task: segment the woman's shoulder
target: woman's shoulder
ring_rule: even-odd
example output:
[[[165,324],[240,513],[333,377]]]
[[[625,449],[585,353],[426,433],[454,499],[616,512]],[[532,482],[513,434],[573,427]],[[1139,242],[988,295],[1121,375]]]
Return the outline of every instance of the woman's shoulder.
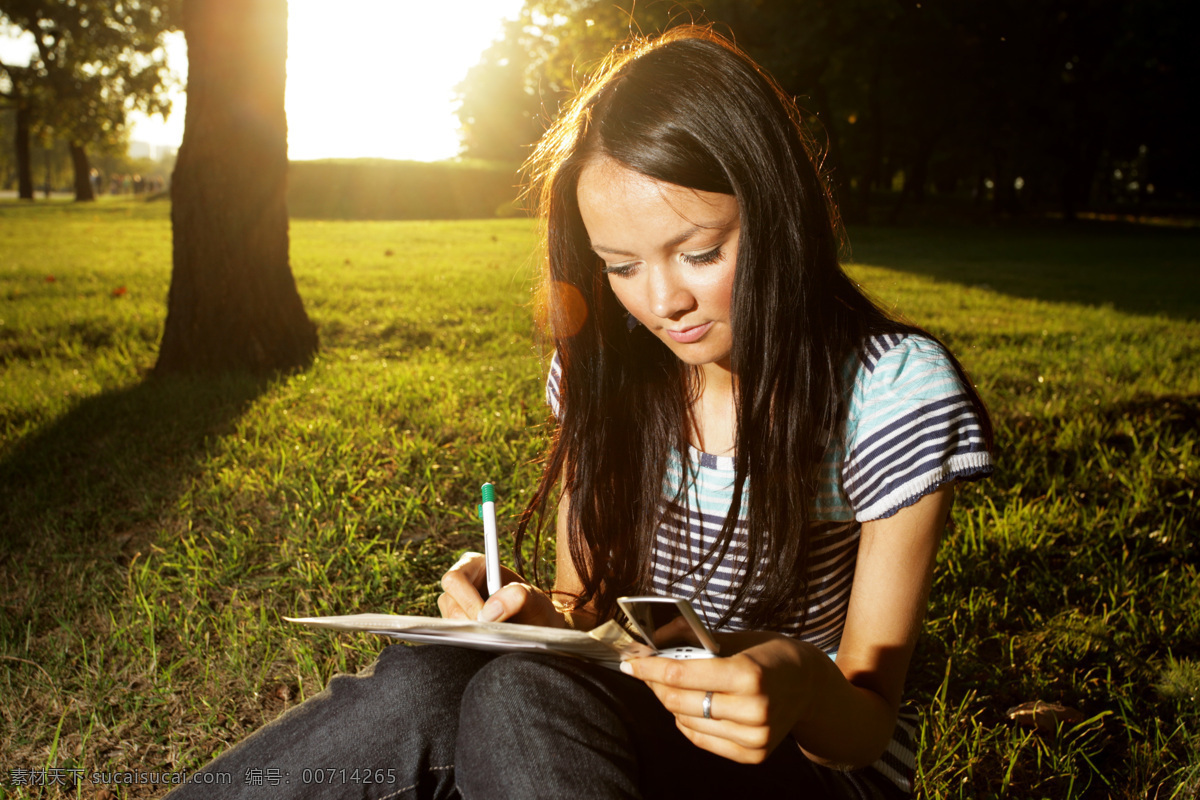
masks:
[[[865,340],[853,364],[855,372],[851,385],[850,411],[852,417],[870,413],[872,407],[887,406],[896,411],[895,402],[903,400],[921,404],[944,397],[965,394],[964,376],[946,347],[932,337],[919,333],[897,332],[873,335]]]
[[[890,332],[867,337],[858,353],[857,366],[861,377],[889,376],[908,371],[919,371],[943,368],[953,369],[953,361],[944,345],[930,336],[915,332]]]
[[[843,473],[844,487],[860,522],[891,515],[949,480],[981,477],[992,470],[981,413],[960,369],[945,347],[933,338],[917,333],[898,333],[871,337],[862,346],[846,424],[846,456]]]

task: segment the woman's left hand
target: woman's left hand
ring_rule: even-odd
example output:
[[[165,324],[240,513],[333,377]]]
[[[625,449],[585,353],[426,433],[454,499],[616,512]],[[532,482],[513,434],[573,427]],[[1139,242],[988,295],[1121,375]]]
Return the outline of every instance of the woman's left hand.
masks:
[[[811,680],[805,662],[817,649],[781,635],[761,631],[718,635],[721,652],[733,654],[713,659],[679,660],[651,657],[623,662],[621,670],[646,682],[663,704],[676,717],[677,725],[688,739],[701,748],[742,763],[762,763],[802,717],[808,704]],[[705,695],[711,690],[710,719],[703,716]]]

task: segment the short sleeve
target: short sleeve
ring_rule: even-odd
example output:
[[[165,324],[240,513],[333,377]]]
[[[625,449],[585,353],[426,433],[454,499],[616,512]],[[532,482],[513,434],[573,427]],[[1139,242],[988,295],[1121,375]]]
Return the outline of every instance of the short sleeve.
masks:
[[[562,370],[561,362],[557,350],[553,353],[545,389],[546,400],[556,418],[560,417],[560,385]]]
[[[859,523],[889,517],[952,480],[980,478],[991,473],[992,465],[979,414],[959,374],[942,345],[926,337],[914,335],[873,336],[864,350],[856,377],[847,418],[845,460],[842,466],[843,490]]]

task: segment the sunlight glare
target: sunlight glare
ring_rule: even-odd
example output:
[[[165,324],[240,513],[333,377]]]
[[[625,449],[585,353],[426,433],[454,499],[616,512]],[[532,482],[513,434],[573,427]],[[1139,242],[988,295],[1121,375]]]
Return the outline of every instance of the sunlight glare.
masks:
[[[294,160],[335,157],[374,157],[433,161],[458,155],[458,121],[454,114],[454,87],[478,61],[483,50],[501,34],[501,20],[518,14],[521,0],[342,0],[334,14],[330,3],[316,0],[290,0],[287,104],[290,158]]]
[[[290,0],[286,106],[289,132],[289,158],[293,160],[370,157],[429,161],[455,157],[459,148],[454,89],[488,46],[502,34],[502,20],[516,17],[523,0],[343,0],[335,5],[323,0]],[[174,110],[167,121],[134,113],[131,139],[178,146],[182,136],[186,99],[182,92],[174,92]],[[186,48],[182,34],[171,34],[168,43],[169,64],[184,82],[186,78]]]

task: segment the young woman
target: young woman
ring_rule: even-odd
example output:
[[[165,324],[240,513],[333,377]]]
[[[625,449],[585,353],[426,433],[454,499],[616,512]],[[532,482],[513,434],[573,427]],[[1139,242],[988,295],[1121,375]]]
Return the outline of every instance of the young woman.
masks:
[[[391,646],[360,676],[334,678],[325,692],[271,724],[205,770],[231,776],[232,786],[191,785],[177,796],[452,797],[899,797],[911,790],[914,722],[900,713],[905,676],[924,613],[937,544],[951,504],[952,483],[990,472],[990,428],[984,409],[956,361],[929,335],[886,316],[844,274],[837,261],[836,217],[791,103],[748,57],[704,29],[683,28],[617,53],[549,131],[530,162],[545,224],[547,310],[556,349],[546,390],[558,424],[543,478],[517,533],[539,540],[543,521],[557,511],[557,575],[549,594],[507,571],[504,587],[484,602],[482,557],[469,553],[444,576],[443,616],[589,628],[616,615],[617,596],[649,593],[688,598],[718,634],[724,658],[692,661],[649,658],[626,662],[621,674],[568,659],[530,655],[491,656],[457,648]],[[345,770],[333,784],[307,781],[316,769]],[[383,782],[345,782],[352,769],[384,776]]]

